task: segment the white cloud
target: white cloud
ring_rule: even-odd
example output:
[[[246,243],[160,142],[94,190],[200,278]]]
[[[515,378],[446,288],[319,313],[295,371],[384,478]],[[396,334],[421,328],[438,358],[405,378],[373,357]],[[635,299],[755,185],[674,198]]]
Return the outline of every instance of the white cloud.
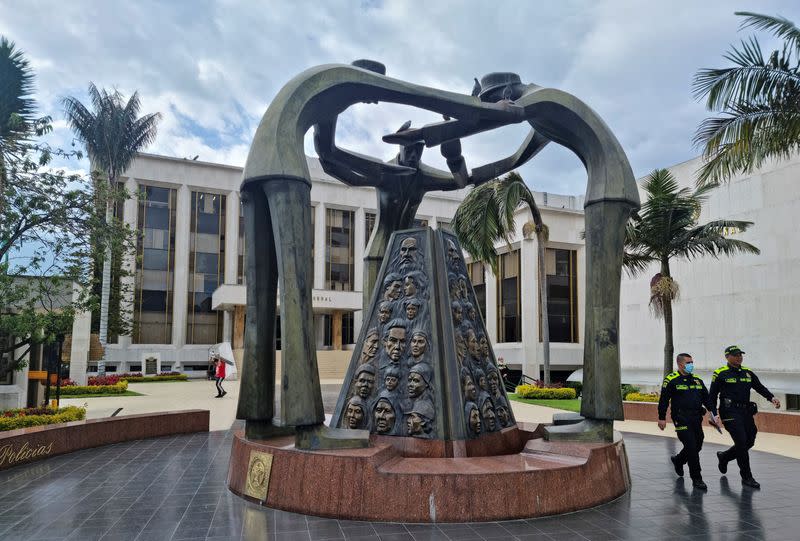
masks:
[[[253,132],[266,107],[282,85],[299,72],[320,63],[346,62],[366,56],[386,63],[389,76],[454,91],[470,92],[473,78],[492,71],[515,71],[525,80],[570,91],[594,108],[617,134],[637,175],[693,157],[691,138],[705,111],[691,96],[691,78],[698,68],[723,65],[722,54],[748,32],[737,33],[736,7],[722,0],[701,3],[617,1],[591,2],[461,2],[454,0],[421,3],[403,0],[314,2],[307,0],[293,2],[185,1],[95,2],[90,0],[29,2],[0,0],[0,33],[17,42],[37,71],[37,94],[42,111],[57,118],[51,142],[68,147],[73,137],[61,119],[60,99],[70,94],[83,99],[89,81],[106,88],[116,87],[126,95],[139,90],[144,112],[159,111],[163,114],[157,142],[147,151],[243,166]],[[437,120],[436,116],[400,105],[355,106],[340,118],[339,142],[348,148],[389,159],[396,150],[379,139],[410,118],[416,125]],[[568,151],[553,144],[520,171],[535,189],[576,194],[584,190],[585,174],[579,161]],[[465,156],[471,167],[510,153],[523,138],[526,130],[518,126],[464,141]],[[800,23],[800,6],[787,0],[760,2],[757,11],[783,15]],[[435,166],[445,166],[436,149],[427,150],[424,158]]]

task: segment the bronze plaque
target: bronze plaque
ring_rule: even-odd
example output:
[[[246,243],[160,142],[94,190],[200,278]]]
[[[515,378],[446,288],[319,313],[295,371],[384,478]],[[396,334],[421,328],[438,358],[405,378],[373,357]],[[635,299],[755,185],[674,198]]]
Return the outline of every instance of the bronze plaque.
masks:
[[[272,465],[273,455],[263,452],[252,450],[250,455],[245,486],[244,494],[263,502],[267,499],[267,496]]]

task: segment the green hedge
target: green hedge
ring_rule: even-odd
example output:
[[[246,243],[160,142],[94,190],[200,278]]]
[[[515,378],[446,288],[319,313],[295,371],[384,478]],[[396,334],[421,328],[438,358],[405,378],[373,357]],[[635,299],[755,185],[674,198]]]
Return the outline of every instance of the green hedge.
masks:
[[[188,375],[184,374],[177,374],[179,375],[157,376],[143,376],[131,377],[125,376],[121,379],[130,383],[151,382],[176,381],[184,381],[188,380]]]
[[[515,392],[520,398],[533,399],[575,399],[577,395],[575,388],[543,388],[530,385],[521,385],[516,388]]]
[[[660,397],[657,393],[646,393],[632,392],[625,395],[625,400],[629,401],[640,402],[658,402]]]
[[[86,409],[75,406],[69,406],[58,410],[52,410],[53,414],[26,415],[22,415],[7,417],[0,415],[0,431],[6,431],[29,427],[61,423],[81,420],[85,419]]]
[[[66,397],[70,395],[104,394],[121,394],[127,392],[128,382],[123,380],[114,385],[72,386],[62,386],[60,393],[62,397]],[[52,387],[51,388],[51,394],[54,394]]]

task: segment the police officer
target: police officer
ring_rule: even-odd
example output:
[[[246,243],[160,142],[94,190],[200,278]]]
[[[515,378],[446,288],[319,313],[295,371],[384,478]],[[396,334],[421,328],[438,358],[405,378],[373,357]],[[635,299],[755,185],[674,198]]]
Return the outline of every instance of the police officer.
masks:
[[[731,345],[724,350],[727,364],[713,373],[708,406],[714,417],[714,421],[719,425],[720,418],[735,444],[726,451],[717,452],[719,470],[723,474],[727,473],[728,462],[736,458],[739,467],[743,485],[756,489],[760,488],[760,484],[753,478],[750,467],[748,450],[754,445],[757,431],[753,417],[757,410],[755,402],[750,402],[750,391],[753,389],[772,403],[776,408],[780,408],[780,402],[759,380],[753,371],[741,365],[745,353],[736,345]],[[719,415],[717,415],[717,403],[719,397]]]
[[[692,357],[687,353],[679,353],[676,359],[678,370],[667,375],[663,382],[658,408],[658,427],[663,431],[666,425],[666,413],[671,401],[671,416],[679,439],[683,445],[683,449],[671,459],[678,476],[684,477],[683,465],[688,464],[694,488],[706,491],[707,487],[702,478],[699,455],[704,439],[702,422],[709,393],[702,380],[693,374],[694,366]]]

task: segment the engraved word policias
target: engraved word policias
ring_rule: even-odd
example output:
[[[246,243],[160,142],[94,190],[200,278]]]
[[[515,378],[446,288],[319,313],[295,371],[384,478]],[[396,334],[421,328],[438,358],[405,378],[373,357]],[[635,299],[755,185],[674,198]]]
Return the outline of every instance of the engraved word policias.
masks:
[[[12,444],[7,444],[0,447],[0,466],[6,464],[11,465],[31,459],[48,455],[53,451],[53,441],[46,445],[40,444],[35,447],[30,447],[28,443],[24,442],[19,448],[15,448]]]

